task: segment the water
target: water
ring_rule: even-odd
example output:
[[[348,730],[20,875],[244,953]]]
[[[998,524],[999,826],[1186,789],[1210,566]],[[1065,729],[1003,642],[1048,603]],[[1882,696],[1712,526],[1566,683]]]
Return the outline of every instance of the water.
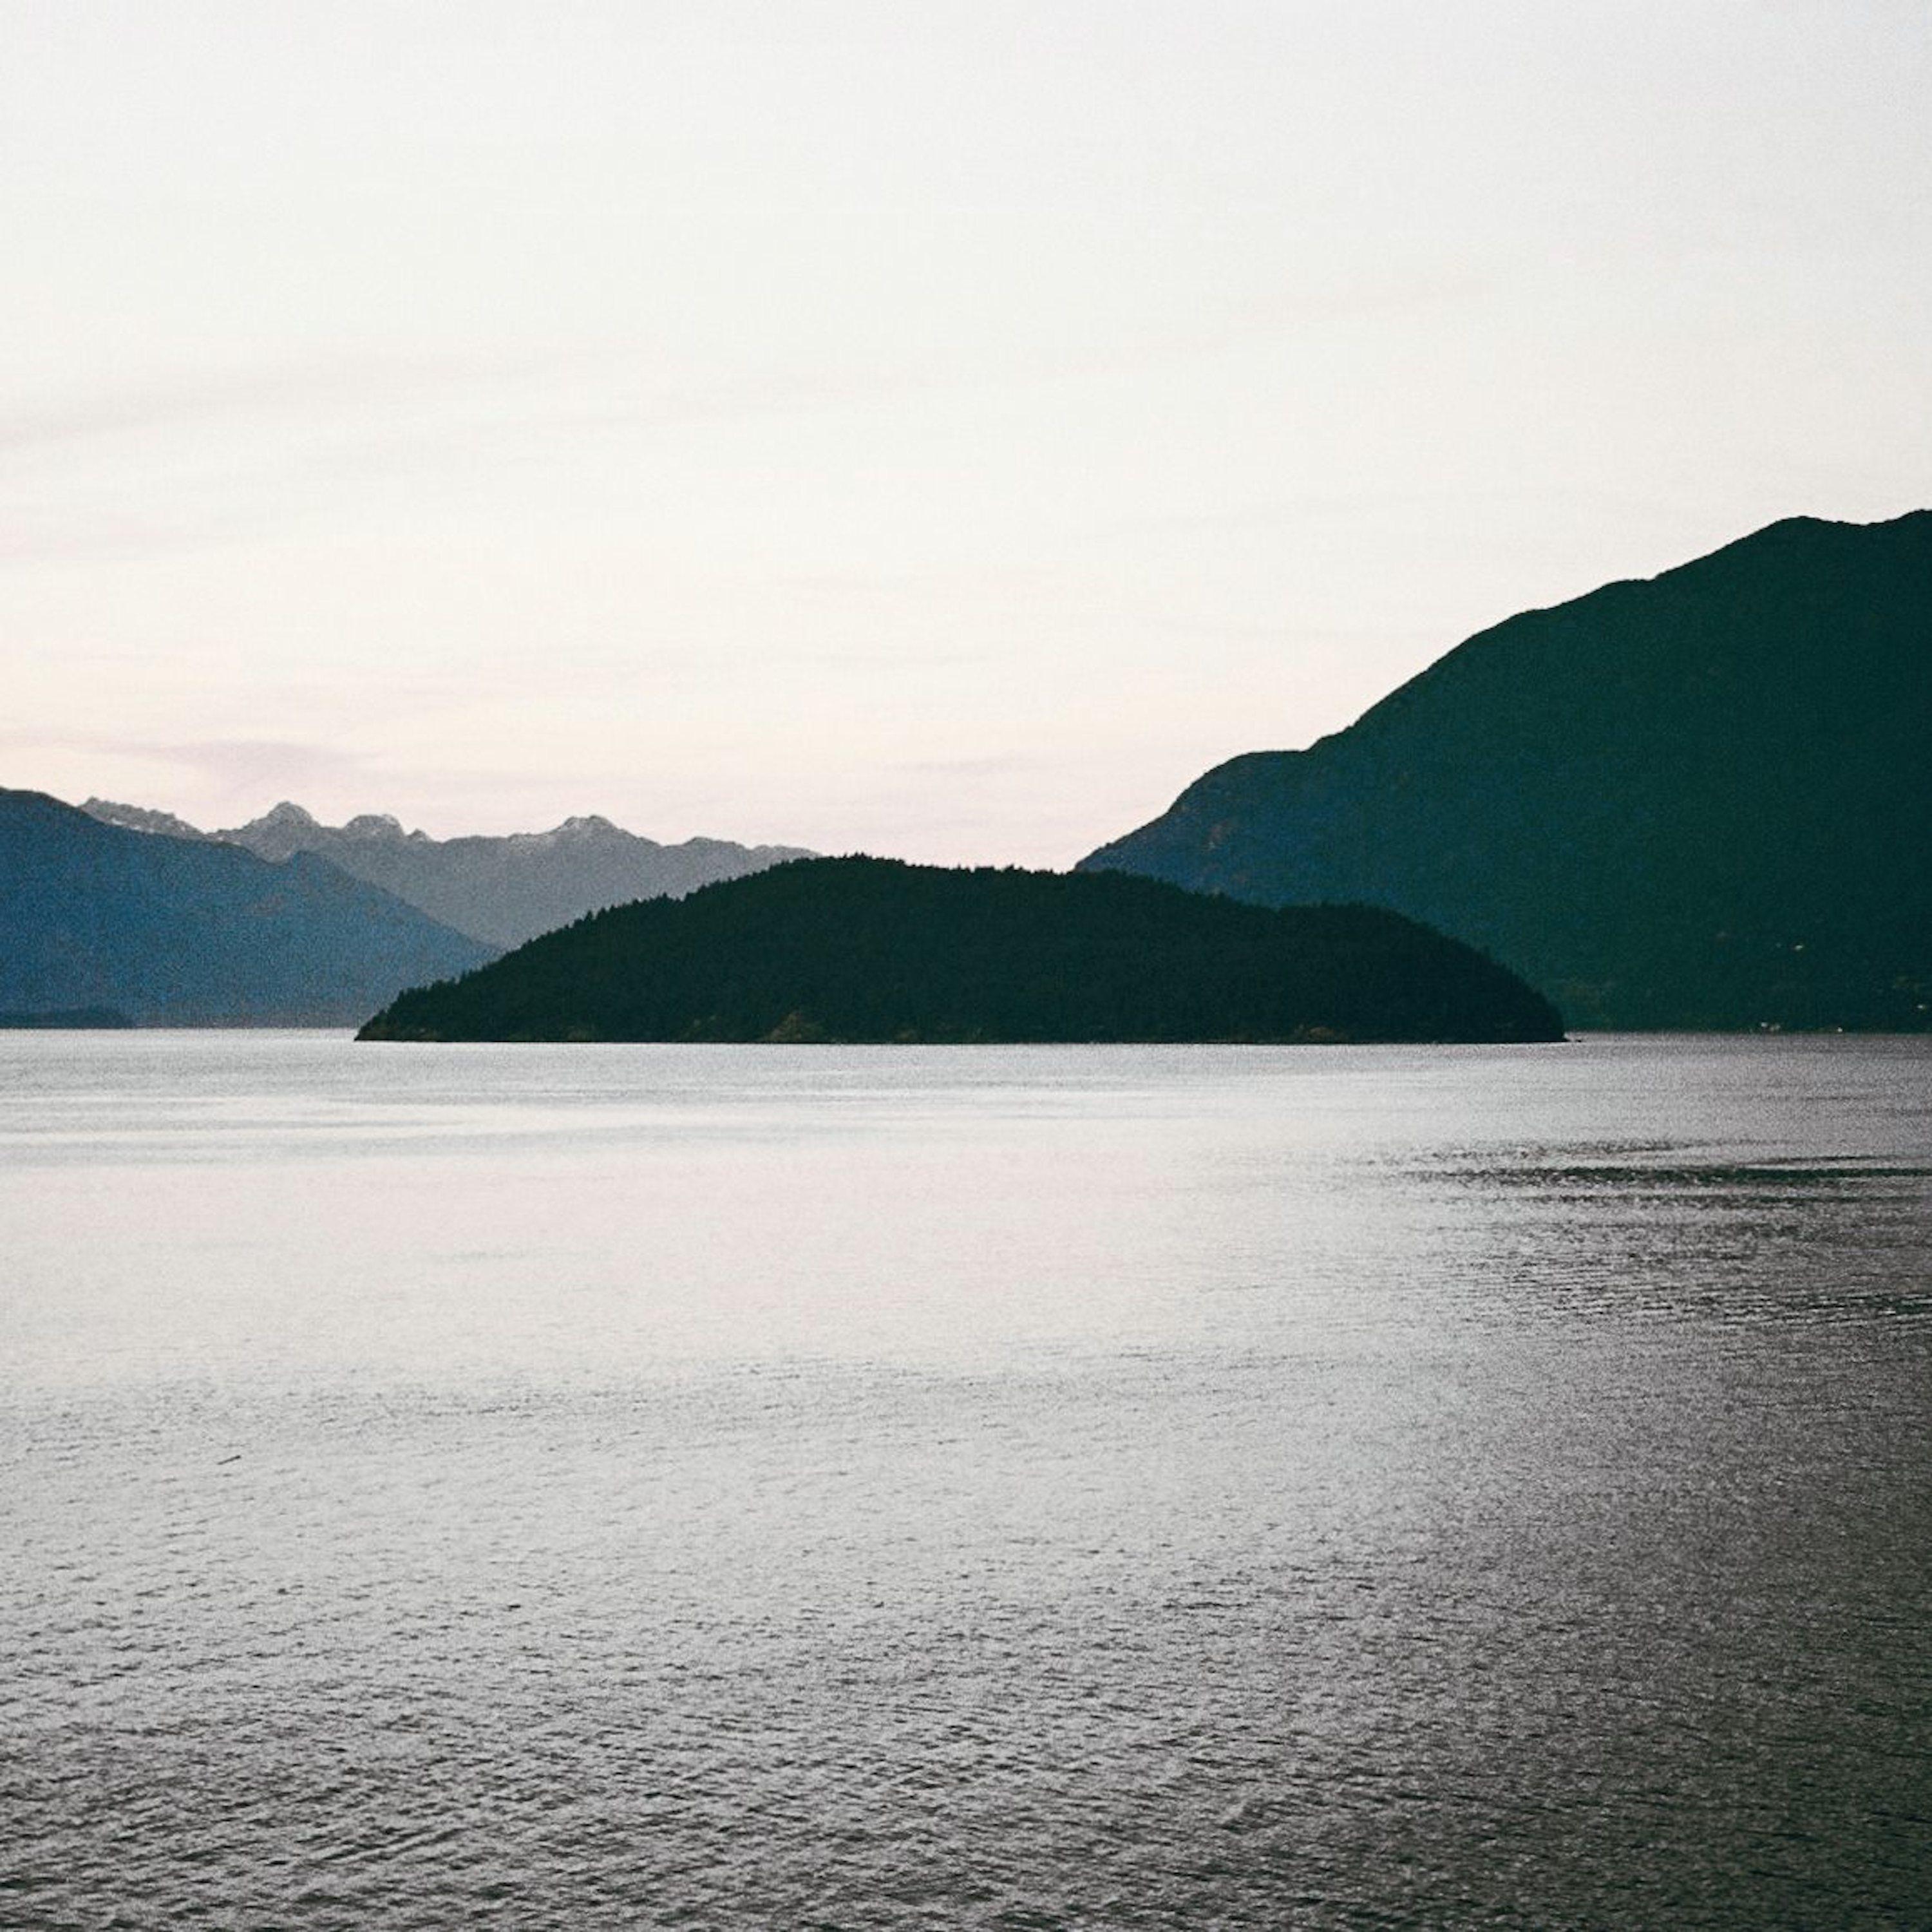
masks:
[[[1932,1924],[1931,1042],[1629,1040],[1520,1049],[839,1049],[357,1047],[338,1035],[0,1035],[0,1922],[12,1927],[1921,1926]]]

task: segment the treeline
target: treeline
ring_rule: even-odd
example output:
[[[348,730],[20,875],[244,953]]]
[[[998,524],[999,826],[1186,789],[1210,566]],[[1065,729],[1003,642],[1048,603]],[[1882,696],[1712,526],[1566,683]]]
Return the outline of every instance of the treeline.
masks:
[[[1558,1016],[1541,995],[1481,954],[1396,914],[1351,906],[1266,909],[1118,874],[1060,874],[1011,868],[948,869],[853,856],[798,861],[674,900],[643,902],[595,914],[535,940],[464,978],[404,994],[363,1029],[363,1038],[389,1040],[930,1042],[1539,1040],[1561,1037]]]

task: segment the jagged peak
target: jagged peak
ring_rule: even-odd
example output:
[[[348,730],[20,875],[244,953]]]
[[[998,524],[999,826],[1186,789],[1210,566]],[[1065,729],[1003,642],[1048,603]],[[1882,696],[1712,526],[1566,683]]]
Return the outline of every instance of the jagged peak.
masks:
[[[520,845],[544,845],[568,842],[634,839],[638,837],[601,814],[571,816],[548,831],[506,834],[506,842]]]
[[[131,805],[93,796],[85,800],[78,809],[100,822],[147,834],[199,841],[205,840],[208,835],[184,819],[165,811]]]
[[[243,825],[236,825],[224,832],[216,832],[219,838],[232,838],[239,832],[305,832],[321,830],[321,823],[305,806],[298,806],[292,798],[286,798]]]

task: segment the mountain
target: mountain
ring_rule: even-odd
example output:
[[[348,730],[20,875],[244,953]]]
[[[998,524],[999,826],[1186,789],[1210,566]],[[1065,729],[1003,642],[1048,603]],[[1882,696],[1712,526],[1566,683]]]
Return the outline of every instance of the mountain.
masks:
[[[202,841],[211,836],[172,813],[90,797],[79,808],[104,823],[118,825],[128,830],[194,841]]]
[[[364,1039],[883,1042],[1546,1040],[1561,1036],[1556,1012],[1522,982],[1473,951],[1394,914],[1359,908],[1259,909],[1126,877],[928,867],[865,857],[800,860],[688,896],[627,904],[540,938],[459,981],[405,994],[363,1029]]]
[[[135,830],[220,840],[278,862],[305,851],[324,857],[340,870],[382,888],[442,922],[497,949],[513,946],[601,908],[642,898],[677,896],[718,880],[736,878],[806,854],[797,848],[745,845],[700,838],[668,846],[627,832],[600,816],[572,818],[550,832],[436,840],[386,815],[362,814],[337,827],[322,824],[299,806],[285,802],[245,825],[205,834],[170,814],[92,798],[82,808],[100,820]]]
[[[362,1018],[401,987],[471,969],[490,956],[490,950],[309,854],[274,865],[232,845],[118,828],[38,792],[0,789],[0,1007],[16,1025],[33,1016],[102,1008],[145,1024],[344,1024]]]
[[[1251,753],[1207,772],[1159,819],[1089,856],[1080,869],[1132,872],[1264,904],[1336,901],[1378,904],[1430,923],[1507,962],[1552,996],[1574,1024],[1645,1028],[1788,1027],[1924,1030],[1932,1016],[1932,512],[1866,526],[1794,518],[1649,580],[1616,583],[1562,606],[1517,616],[1460,646],[1342,731],[1303,751]]]

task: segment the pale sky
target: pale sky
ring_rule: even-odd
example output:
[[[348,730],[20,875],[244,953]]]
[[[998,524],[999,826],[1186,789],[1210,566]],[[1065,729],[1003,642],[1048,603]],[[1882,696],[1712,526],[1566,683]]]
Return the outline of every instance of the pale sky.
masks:
[[[1923,0],[1596,4],[808,0],[0,1],[0,783],[118,797],[227,824],[290,796],[327,817],[386,810],[437,833],[535,828],[594,811],[659,838],[702,833],[940,860],[1063,864],[1156,813],[1201,770],[1239,751],[1310,742],[1488,622],[1685,560],[1786,514],[1872,520],[1932,503],[1932,9]]]

